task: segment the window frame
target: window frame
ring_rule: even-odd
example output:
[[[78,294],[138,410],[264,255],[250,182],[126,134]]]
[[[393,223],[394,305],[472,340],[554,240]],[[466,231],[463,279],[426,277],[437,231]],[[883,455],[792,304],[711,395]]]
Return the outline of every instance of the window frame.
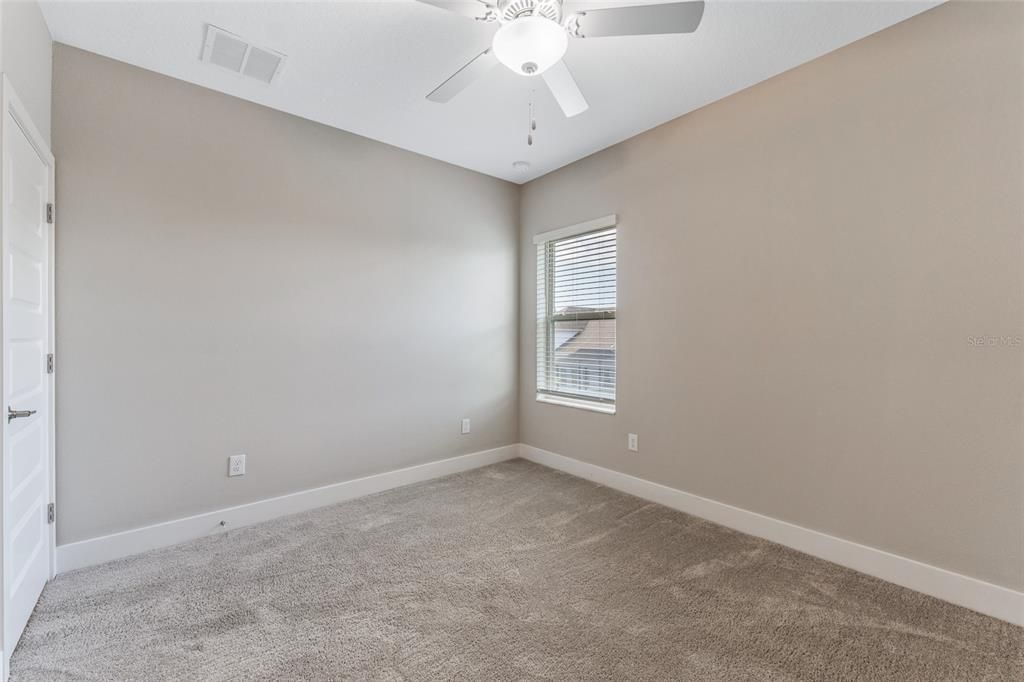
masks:
[[[537,369],[543,364],[543,376],[549,380],[555,368],[551,364],[554,355],[548,351],[553,347],[555,324],[560,321],[583,321],[617,319],[617,292],[618,276],[617,261],[615,273],[616,293],[616,310],[587,313],[555,314],[553,309],[554,269],[548,262],[550,256],[549,245],[562,240],[610,228],[615,228],[615,250],[618,250],[618,222],[616,213],[606,216],[534,235],[533,242],[538,249],[543,249],[544,319],[537,318],[537,324],[544,324],[544,348],[537,347]],[[537,402],[588,410],[606,414],[616,414],[618,395],[618,330],[616,324],[616,339],[614,396],[610,399],[540,388],[539,372],[535,372],[535,390]],[[538,329],[534,341],[541,336]],[[536,282],[541,283],[539,272]],[[537,291],[538,300],[541,292]]]

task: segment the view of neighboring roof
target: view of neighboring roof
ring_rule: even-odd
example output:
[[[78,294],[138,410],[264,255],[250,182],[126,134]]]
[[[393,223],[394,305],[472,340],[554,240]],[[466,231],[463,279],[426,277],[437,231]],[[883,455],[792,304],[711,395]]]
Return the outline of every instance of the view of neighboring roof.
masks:
[[[615,320],[592,320],[576,324],[581,324],[581,329],[575,330],[565,341],[560,341],[556,331],[556,349],[561,353],[571,353],[581,350],[615,350]]]

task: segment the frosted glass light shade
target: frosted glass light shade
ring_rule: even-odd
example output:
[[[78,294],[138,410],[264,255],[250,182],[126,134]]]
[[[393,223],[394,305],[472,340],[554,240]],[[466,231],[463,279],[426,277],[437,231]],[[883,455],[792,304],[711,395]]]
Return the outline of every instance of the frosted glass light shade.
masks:
[[[515,20],[502,26],[494,36],[492,48],[497,59],[515,73],[530,76],[539,75],[558,62],[566,52],[568,44],[568,36],[564,28],[555,22],[539,16],[527,16]]]

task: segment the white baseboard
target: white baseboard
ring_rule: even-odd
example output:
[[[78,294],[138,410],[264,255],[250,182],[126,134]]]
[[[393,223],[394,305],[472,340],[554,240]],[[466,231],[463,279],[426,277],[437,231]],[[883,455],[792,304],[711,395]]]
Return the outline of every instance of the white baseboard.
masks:
[[[523,458],[606,486],[797,550],[887,581],[1018,625],[1024,625],[1024,593],[989,583],[878,549],[863,545],[669,487],[523,444],[519,454]]]
[[[887,581],[1019,625],[1024,625],[1024,593],[1019,592],[894,554],[652,482],[520,443],[370,476],[73,543],[57,546],[57,572],[65,572],[150,550],[399,487],[508,460],[517,456],[714,522],[777,543]]]
[[[510,445],[464,455],[334,484],[108,535],[57,546],[57,572],[64,572],[163,547],[351,499],[512,459],[518,456],[519,445]]]

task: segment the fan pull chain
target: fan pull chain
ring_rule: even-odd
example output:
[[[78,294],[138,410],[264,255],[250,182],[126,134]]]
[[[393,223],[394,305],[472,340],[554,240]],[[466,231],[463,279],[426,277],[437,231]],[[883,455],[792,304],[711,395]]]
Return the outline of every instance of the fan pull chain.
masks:
[[[529,104],[529,129],[527,139],[528,146],[533,146],[533,133],[537,128],[533,110],[533,99],[534,91],[531,89]]]

